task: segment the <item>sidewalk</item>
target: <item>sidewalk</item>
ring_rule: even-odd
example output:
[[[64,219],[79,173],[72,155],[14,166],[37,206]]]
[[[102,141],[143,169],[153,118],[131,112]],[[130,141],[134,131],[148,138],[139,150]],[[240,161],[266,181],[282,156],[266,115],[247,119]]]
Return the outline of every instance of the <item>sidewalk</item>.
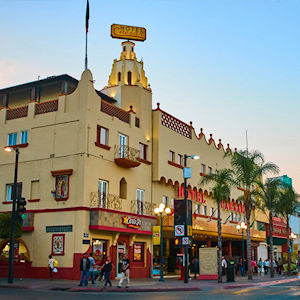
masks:
[[[175,278],[168,278],[163,282],[158,281],[158,279],[135,279],[131,280],[129,288],[121,287],[123,288],[117,288],[118,280],[112,280],[113,287],[103,287],[104,281],[98,282],[94,285],[90,284],[86,287],[78,287],[78,281],[64,280],[54,280],[52,281],[44,279],[15,279],[13,284],[7,284],[7,278],[0,278],[0,288],[14,288],[40,290],[56,290],[74,292],[155,292],[178,291],[196,291],[218,289],[232,289],[239,288],[258,287],[281,284],[282,283],[297,281],[298,280],[297,276],[293,276],[289,277],[285,276],[275,276],[273,279],[268,276],[254,276],[252,282],[245,277],[236,277],[236,282],[226,282],[219,284],[215,281],[189,280],[189,284],[185,284],[181,281]],[[223,279],[225,282],[225,277]]]

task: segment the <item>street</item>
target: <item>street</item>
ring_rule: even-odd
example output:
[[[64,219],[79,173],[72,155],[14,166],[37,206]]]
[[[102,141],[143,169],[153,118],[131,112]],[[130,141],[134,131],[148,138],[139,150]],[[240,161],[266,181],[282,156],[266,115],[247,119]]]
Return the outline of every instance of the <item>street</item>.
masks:
[[[300,286],[298,282],[292,282],[288,283],[264,287],[254,287],[234,289],[213,289],[194,292],[189,291],[181,292],[159,292],[139,293],[121,292],[109,293],[101,292],[103,293],[89,292],[73,292],[53,290],[47,290],[49,291],[41,290],[19,289],[0,289],[0,299],[8,299],[6,300],[15,299],[29,299],[33,300],[38,299],[57,299],[55,300],[64,299],[64,300],[71,299],[89,299],[92,297],[99,297],[107,299],[129,299],[141,299],[145,300],[150,299],[162,300],[197,299],[201,298],[204,299],[230,299],[234,298],[245,299],[253,299],[254,297],[257,299],[288,299],[296,297],[300,298]]]

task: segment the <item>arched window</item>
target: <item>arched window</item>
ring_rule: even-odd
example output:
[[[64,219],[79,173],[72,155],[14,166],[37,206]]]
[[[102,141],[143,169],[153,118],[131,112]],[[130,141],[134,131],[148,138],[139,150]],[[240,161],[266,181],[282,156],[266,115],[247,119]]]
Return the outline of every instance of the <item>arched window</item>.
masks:
[[[130,75],[132,75],[130,70],[129,72],[128,70],[127,77],[128,85],[131,85],[132,84],[131,79],[132,76]]]
[[[126,51],[126,47],[124,45],[123,47],[123,51],[125,52]]]
[[[122,81],[121,80],[121,72],[118,72],[118,82]]]
[[[134,49],[133,46],[131,50],[133,53]]]
[[[125,179],[126,178],[122,178],[120,181],[120,192],[119,197],[122,199],[127,199],[127,183]]]

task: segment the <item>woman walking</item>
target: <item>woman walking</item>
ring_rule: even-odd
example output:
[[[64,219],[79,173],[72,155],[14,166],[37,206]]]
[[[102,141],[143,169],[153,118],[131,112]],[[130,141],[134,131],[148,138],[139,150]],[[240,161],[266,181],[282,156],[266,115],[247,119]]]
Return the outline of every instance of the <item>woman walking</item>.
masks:
[[[104,287],[108,286],[106,285],[109,284],[111,288],[112,285],[110,280],[110,276],[112,269],[112,265],[111,258],[108,256],[106,260],[104,265],[103,266],[105,277],[105,282]]]

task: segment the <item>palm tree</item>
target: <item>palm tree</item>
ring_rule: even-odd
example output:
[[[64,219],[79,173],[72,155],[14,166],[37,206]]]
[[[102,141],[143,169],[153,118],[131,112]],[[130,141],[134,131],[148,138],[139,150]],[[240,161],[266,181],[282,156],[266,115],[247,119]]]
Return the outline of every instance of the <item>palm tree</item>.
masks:
[[[206,184],[213,183],[212,190],[212,194],[215,201],[217,205],[217,214],[218,222],[217,220],[218,228],[218,283],[222,283],[222,268],[221,264],[222,252],[222,240],[221,231],[222,233],[221,223],[220,206],[222,200],[227,200],[230,196],[230,186],[234,183],[233,176],[233,171],[228,169],[223,169],[218,172],[219,173],[206,175],[202,179],[200,184]]]
[[[298,198],[300,196],[296,194],[292,187],[288,185],[284,185],[280,193],[279,199],[278,203],[276,207],[276,212],[284,218],[286,222],[287,239],[288,249],[288,275],[291,275],[291,270],[290,266],[291,264],[290,243],[289,231],[290,231],[289,221],[290,217],[295,211],[296,207],[299,206]]]
[[[278,168],[275,164],[271,163],[265,163],[264,158],[262,153],[256,150],[250,153],[248,150],[242,150],[234,153],[231,157],[231,164],[233,169],[235,173],[235,180],[238,188],[244,192],[243,196],[239,198],[244,201],[246,218],[247,230],[247,258],[248,266],[252,266],[251,265],[251,247],[250,224],[252,208],[255,203],[256,185],[257,181],[261,180],[262,176],[268,173],[273,173],[278,172]],[[252,269],[249,267],[248,270],[248,279],[252,281]]]
[[[258,189],[256,190],[257,204],[258,208],[263,211],[266,215],[269,221],[270,234],[269,239],[270,237],[270,246],[271,266],[271,277],[274,277],[274,261],[273,238],[273,217],[275,213],[275,209],[278,202],[279,197],[280,193],[280,188],[282,184],[281,180],[277,179],[273,180],[269,179],[263,184],[261,181],[257,182]]]

